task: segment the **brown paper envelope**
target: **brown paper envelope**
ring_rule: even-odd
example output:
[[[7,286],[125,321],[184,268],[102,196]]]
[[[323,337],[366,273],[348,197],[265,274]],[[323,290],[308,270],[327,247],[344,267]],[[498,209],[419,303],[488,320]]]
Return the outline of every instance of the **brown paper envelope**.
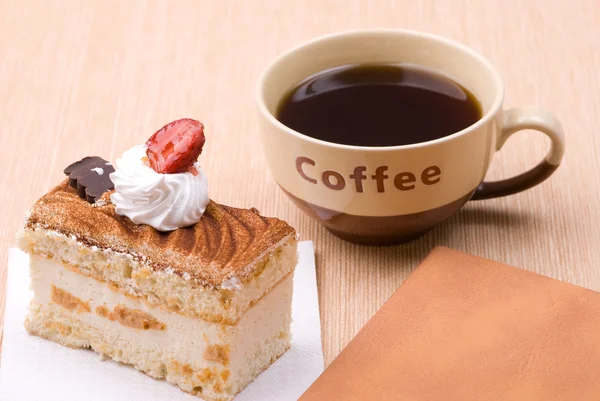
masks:
[[[356,400],[449,401],[489,401],[500,400],[549,401],[556,400],[575,401],[600,400],[600,293],[578,287],[506,265],[445,248],[436,248],[366,325],[300,399],[301,401]]]

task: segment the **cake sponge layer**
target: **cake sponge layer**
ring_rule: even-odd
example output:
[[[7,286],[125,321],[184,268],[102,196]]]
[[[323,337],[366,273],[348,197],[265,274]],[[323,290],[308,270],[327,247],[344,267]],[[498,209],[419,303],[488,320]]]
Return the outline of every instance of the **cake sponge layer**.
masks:
[[[118,361],[130,364],[156,378],[163,378],[177,385],[183,390],[200,396],[207,400],[230,400],[260,373],[290,347],[292,279],[291,274],[247,311],[235,325],[225,325],[188,317],[148,303],[114,290],[110,285],[65,268],[62,264],[34,254],[31,258],[31,273],[34,296],[25,325],[29,332],[73,348],[89,347]]]
[[[143,299],[152,305],[157,305],[183,315],[226,324],[234,324],[239,321],[244,312],[293,271],[297,263],[297,241],[295,236],[289,236],[265,251],[252,268],[254,275],[243,282],[234,277],[217,286],[202,285],[188,275],[175,273],[168,268],[157,270],[149,264],[129,254],[87,245],[79,241],[76,237],[41,228],[26,228],[18,235],[19,247],[32,255],[42,255],[63,264],[67,268],[108,283],[124,294]]]
[[[146,263],[155,270],[169,270],[175,274],[188,277],[199,284],[218,287],[234,277],[243,283],[257,274],[257,262],[274,247],[289,237],[296,237],[296,231],[284,221],[276,218],[262,216],[256,209],[241,209],[218,204],[210,200],[202,217],[196,224],[168,232],[160,232],[145,224],[135,224],[129,218],[117,214],[115,207],[110,201],[111,192],[106,192],[96,203],[90,204],[81,198],[65,179],[37,201],[26,218],[25,229],[41,228],[74,237],[83,244],[103,250],[108,249],[127,254]]]

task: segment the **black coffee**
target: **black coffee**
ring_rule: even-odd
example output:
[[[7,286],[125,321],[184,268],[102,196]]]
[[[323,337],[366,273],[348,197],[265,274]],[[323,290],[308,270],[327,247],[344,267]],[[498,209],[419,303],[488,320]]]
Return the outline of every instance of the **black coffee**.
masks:
[[[482,117],[480,102],[465,88],[450,79],[420,67],[379,64],[375,65],[351,65],[338,67],[320,72],[304,80],[289,92],[280,103],[276,115],[283,124],[307,136],[335,143],[362,146],[390,146],[420,143],[448,136],[473,124]]]

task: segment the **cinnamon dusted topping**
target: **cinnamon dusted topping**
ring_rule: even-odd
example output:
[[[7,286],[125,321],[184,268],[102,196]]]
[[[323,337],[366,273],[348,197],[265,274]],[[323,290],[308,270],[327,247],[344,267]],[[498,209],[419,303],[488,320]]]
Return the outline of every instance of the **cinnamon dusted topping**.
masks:
[[[90,312],[90,308],[88,303],[76,297],[70,293],[55,286],[51,284],[51,294],[50,294],[52,301],[61,306],[69,310],[79,312]]]
[[[78,196],[76,190],[70,187],[66,180],[36,202],[26,223],[26,228],[32,229],[39,227],[74,237],[85,245],[130,254],[136,259],[145,261],[155,270],[179,275],[196,281],[200,284],[219,288],[223,282],[236,277],[243,283],[252,278],[258,266],[251,265],[262,254],[285,239],[296,235],[295,230],[282,220],[260,216],[255,210],[238,209],[210,202],[201,220],[195,225],[166,233],[161,233],[146,225],[136,225],[126,217],[117,215],[107,192],[100,199],[104,205],[93,207]]]

